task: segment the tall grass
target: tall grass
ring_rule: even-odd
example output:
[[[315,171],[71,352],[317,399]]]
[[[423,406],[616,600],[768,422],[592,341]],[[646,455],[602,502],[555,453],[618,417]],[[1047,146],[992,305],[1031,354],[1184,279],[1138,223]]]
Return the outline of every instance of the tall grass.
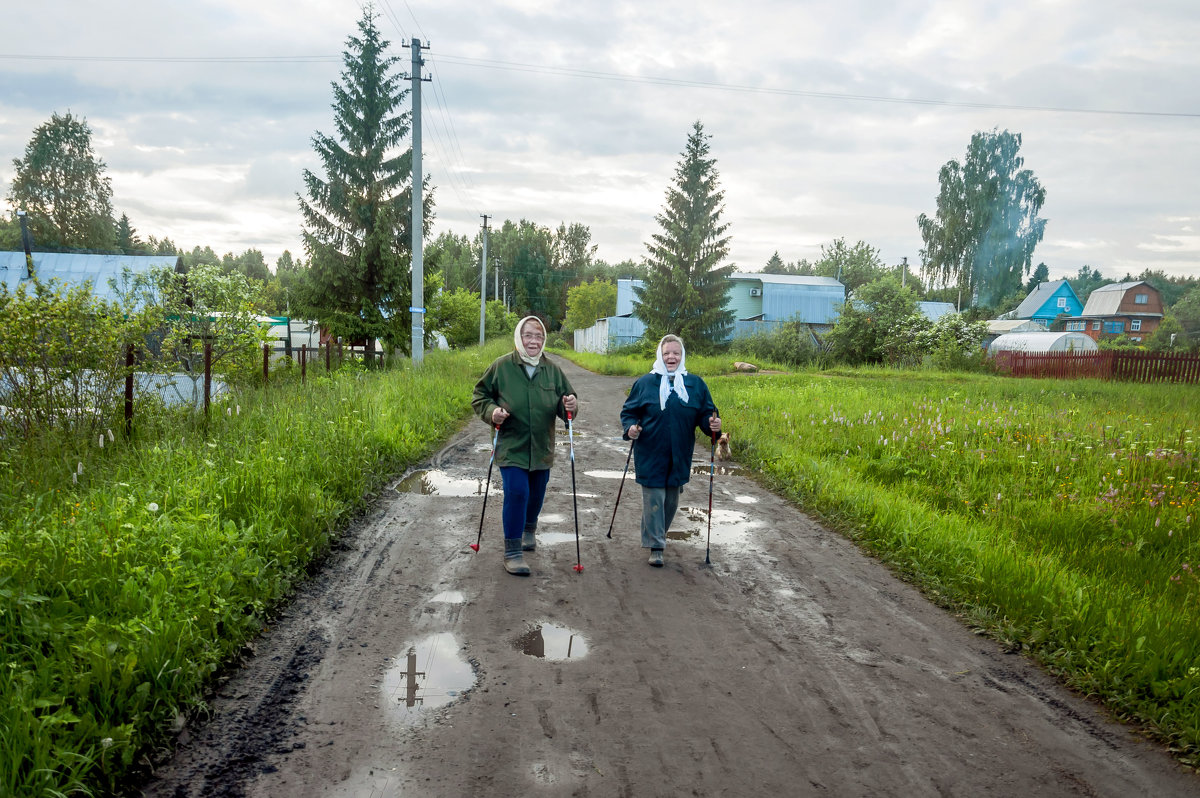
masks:
[[[81,440],[49,439],[0,451],[0,795],[109,794],[120,791],[123,777],[199,703],[206,680],[262,627],[266,611],[288,593],[331,539],[386,479],[424,456],[461,425],[469,412],[470,388],[488,361],[504,347],[451,355],[431,351],[423,368],[376,372],[350,369],[229,399],[207,424],[177,418],[157,423],[142,416],[138,441],[127,443],[119,434]]]
[[[1118,717],[1143,723],[1193,766],[1200,764],[1200,419],[1200,397],[1193,387],[1080,381],[1011,380],[993,376],[866,370],[755,379],[720,379],[710,382],[727,427],[736,431],[737,458],[761,472],[768,483],[813,509],[913,579],[934,599],[968,616],[972,623],[1037,658],[1081,692],[1102,699]]]

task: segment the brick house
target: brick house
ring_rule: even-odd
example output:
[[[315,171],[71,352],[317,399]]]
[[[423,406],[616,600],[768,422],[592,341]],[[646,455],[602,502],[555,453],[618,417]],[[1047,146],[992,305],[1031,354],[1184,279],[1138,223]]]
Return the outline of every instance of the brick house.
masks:
[[[1066,321],[1065,331],[1083,332],[1096,341],[1124,335],[1137,342],[1144,342],[1159,326],[1163,317],[1163,306],[1161,296],[1157,289],[1143,281],[1104,285],[1092,292],[1080,316]]]

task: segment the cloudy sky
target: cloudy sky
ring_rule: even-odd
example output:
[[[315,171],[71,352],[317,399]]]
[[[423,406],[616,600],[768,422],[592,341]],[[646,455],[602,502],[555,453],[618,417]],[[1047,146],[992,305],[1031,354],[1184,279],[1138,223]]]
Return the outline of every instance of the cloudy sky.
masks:
[[[423,92],[424,169],[435,186],[435,235],[446,230],[474,236],[482,219],[586,224],[603,260],[641,259],[692,124],[702,121],[720,172],[733,259],[741,271],[758,270],[776,250],[785,261],[819,258],[821,247],[840,237],[873,245],[888,264],[919,263],[918,214],[934,214],[940,166],[963,157],[972,133],[1000,128],[1021,134],[1024,160],[1046,190],[1046,235],[1033,260],[1047,262],[1052,277],[1073,275],[1086,263],[1113,279],[1148,268],[1200,277],[1200,5],[1193,0],[845,0],[841,2],[666,0],[585,3],[574,0],[377,0],[378,25],[407,73],[414,36],[426,43]],[[303,257],[296,197],[303,169],[320,169],[310,144],[314,132],[333,134],[331,81],[339,80],[342,52],[362,13],[358,0],[122,0],[117,3],[51,0],[8,12],[0,52],[0,195],[8,196],[14,169],[35,128],[56,112],[84,116],[92,128],[94,151],[107,164],[117,213],[127,213],[141,236],[167,237],[183,248],[210,246],[220,254],[258,247],[271,265],[284,249]]]

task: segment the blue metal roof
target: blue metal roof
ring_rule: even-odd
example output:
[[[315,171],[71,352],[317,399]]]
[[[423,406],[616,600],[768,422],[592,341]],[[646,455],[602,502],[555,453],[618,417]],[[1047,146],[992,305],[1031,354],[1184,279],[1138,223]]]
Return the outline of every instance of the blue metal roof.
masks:
[[[34,274],[44,282],[57,279],[71,286],[78,286],[90,281],[94,295],[106,300],[115,300],[110,284],[110,280],[119,280],[124,269],[128,268],[132,273],[145,273],[155,268],[175,269],[179,259],[178,255],[146,255],[55,253],[33,252]],[[27,279],[24,251],[13,252],[0,252],[0,282],[10,291],[15,291],[18,286]]]

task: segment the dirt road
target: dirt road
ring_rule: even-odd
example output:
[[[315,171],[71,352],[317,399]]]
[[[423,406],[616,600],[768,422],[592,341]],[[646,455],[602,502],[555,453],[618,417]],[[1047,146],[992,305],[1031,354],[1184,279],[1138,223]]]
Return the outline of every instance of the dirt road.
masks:
[[[144,788],[147,796],[613,796],[1194,796],[1200,794],[1200,779],[1023,660],[971,632],[837,534],[827,530],[729,465],[715,479],[710,567],[705,567],[709,448],[697,446],[697,472],[685,492],[662,569],[650,568],[637,534],[641,492],[628,479],[612,538],[605,538],[629,444],[621,441],[617,412],[631,379],[596,376],[562,363],[582,399],[574,434],[583,573],[577,573],[569,458],[565,433],[550,484],[530,578],[508,576],[501,568],[500,495],[493,483],[481,551],[473,554],[490,442],[486,425],[474,423],[343,537],[322,571],[307,584],[239,671],[223,685],[208,723],[185,730],[177,756]]]

